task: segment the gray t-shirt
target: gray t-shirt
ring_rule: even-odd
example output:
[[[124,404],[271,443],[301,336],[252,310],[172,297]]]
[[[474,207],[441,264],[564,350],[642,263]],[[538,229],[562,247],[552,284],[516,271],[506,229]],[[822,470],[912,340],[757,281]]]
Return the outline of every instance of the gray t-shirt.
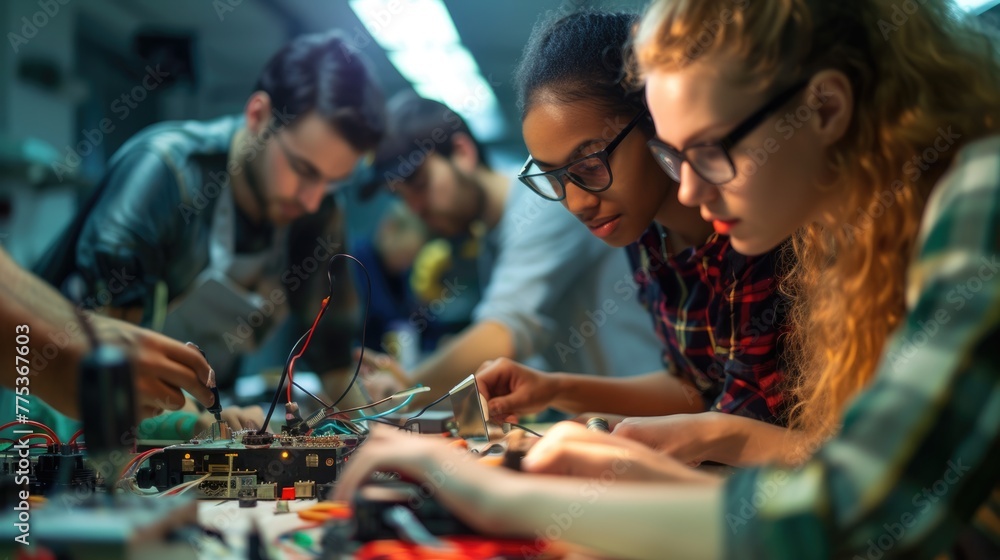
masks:
[[[472,313],[475,321],[494,320],[507,326],[514,335],[516,360],[547,370],[614,376],[629,376],[663,369],[661,358],[661,344],[656,336],[649,316],[637,299],[633,276],[624,250],[610,247],[594,236],[559,203],[543,199],[516,182],[509,192],[501,222],[487,236],[483,258],[491,264],[483,299]]]

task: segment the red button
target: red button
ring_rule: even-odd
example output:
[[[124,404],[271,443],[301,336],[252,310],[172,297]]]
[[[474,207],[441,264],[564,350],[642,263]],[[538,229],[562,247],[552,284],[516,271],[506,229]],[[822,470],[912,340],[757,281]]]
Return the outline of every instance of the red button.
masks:
[[[282,487],[281,499],[286,500],[295,500],[296,498],[295,491],[295,487]]]

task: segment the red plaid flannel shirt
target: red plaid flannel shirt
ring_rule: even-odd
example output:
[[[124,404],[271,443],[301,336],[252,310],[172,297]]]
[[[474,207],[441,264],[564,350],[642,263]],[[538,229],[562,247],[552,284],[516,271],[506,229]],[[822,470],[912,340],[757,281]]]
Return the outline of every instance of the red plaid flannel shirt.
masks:
[[[713,234],[703,246],[687,249],[675,255],[668,255],[662,229],[655,224],[627,249],[639,290],[640,300],[652,314],[657,333],[664,344],[663,361],[668,370],[696,387],[707,409],[740,415],[778,424],[784,424],[787,401],[783,396],[785,372],[781,334],[784,328],[788,302],[777,290],[780,247],[761,256],[745,257],[732,249],[728,237]]]

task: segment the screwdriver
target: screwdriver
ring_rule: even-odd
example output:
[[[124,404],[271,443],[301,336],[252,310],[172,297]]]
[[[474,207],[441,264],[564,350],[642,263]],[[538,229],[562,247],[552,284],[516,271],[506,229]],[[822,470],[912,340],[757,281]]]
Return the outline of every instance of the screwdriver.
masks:
[[[213,405],[207,408],[208,412],[212,413],[216,421],[222,423],[221,413],[222,409],[220,396],[216,382],[214,369],[210,367],[208,382],[208,386],[214,398]],[[207,357],[202,349],[196,344],[192,342],[187,342],[187,344],[198,350],[207,361]]]

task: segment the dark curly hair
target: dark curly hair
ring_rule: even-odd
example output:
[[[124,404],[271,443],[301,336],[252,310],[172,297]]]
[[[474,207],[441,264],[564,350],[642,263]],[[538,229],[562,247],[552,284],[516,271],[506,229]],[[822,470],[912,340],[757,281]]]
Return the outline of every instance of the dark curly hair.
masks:
[[[634,13],[582,11],[567,15],[559,13],[542,18],[535,26],[514,75],[514,80],[522,119],[539,99],[540,94],[546,95],[545,100],[567,103],[585,100],[596,103],[617,114],[632,115],[645,108],[643,90],[633,86],[628,77],[632,58],[630,40],[631,30],[640,17]]]
[[[291,115],[293,120],[315,111],[340,133],[351,146],[360,151],[375,149],[386,131],[385,98],[361,53],[349,45],[346,37],[337,32],[299,36],[287,44],[270,59],[262,71],[254,89],[268,94],[275,109]]]

